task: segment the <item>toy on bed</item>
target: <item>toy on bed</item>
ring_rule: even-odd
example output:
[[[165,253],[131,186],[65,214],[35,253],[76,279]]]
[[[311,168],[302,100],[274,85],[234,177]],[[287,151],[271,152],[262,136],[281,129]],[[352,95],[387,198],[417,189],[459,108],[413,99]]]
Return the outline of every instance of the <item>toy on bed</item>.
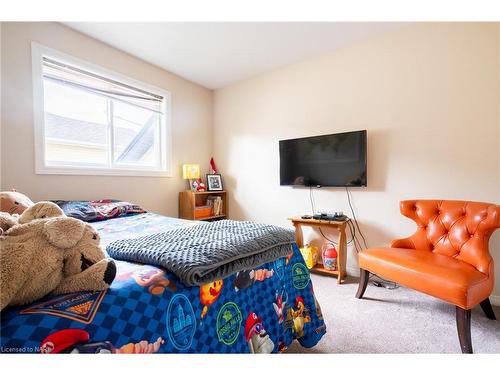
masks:
[[[29,207],[34,204],[27,196],[19,192],[12,188],[12,191],[8,191],[0,192],[0,212],[6,212],[12,215],[17,214],[21,214]]]
[[[0,192],[0,235],[16,224],[20,214],[21,214],[29,207],[34,204],[28,197],[23,194],[18,192],[13,189],[12,191],[8,191]]]
[[[37,219],[41,219],[57,217],[64,217],[66,216],[63,211],[59,206],[52,202],[48,201],[41,201],[34,204],[25,210],[19,217],[18,224],[25,224],[29,222]]]
[[[1,235],[13,226],[18,224],[18,217],[8,214],[10,213],[4,212],[0,212],[0,235]]]
[[[25,224],[34,220],[39,219],[49,218],[56,217],[64,217],[65,215],[61,209],[55,204],[51,202],[47,201],[42,201],[34,204],[29,207],[22,212],[21,215],[17,214],[12,215],[7,212],[0,212],[0,235],[1,235],[8,230],[14,226],[20,224]]]
[[[10,305],[20,305],[34,301],[52,292],[56,294],[83,291],[94,291],[107,289],[115,277],[116,269],[114,262],[106,257],[99,245],[100,237],[93,227],[77,219],[65,217],[41,218],[48,213],[55,213],[54,207],[48,207],[45,201],[34,205],[32,210],[26,214],[22,214],[19,220],[27,223],[14,225],[0,237],[0,246],[2,250],[0,254],[0,310]]]

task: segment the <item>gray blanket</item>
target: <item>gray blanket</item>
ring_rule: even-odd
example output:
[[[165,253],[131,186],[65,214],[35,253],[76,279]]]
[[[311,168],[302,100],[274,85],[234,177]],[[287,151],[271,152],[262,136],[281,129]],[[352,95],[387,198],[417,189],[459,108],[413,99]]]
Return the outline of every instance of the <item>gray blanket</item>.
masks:
[[[150,264],[162,267],[178,276],[185,285],[191,286],[202,285],[209,282],[226,277],[238,271],[248,270],[290,254],[295,240],[293,232],[280,227],[246,221],[222,220],[201,225],[176,229],[136,238],[116,241],[108,245],[106,249],[110,256],[116,259]]]

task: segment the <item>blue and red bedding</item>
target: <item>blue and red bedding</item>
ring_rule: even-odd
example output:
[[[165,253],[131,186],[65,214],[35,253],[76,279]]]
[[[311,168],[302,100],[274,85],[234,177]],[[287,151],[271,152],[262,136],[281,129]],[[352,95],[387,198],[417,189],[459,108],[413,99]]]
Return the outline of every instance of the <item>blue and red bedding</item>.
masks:
[[[319,304],[316,300],[308,271],[298,250],[296,245],[292,254],[251,270],[243,271],[200,287],[186,287],[174,275],[154,266],[117,261],[117,278],[106,292],[91,292],[47,297],[35,303],[2,311],[0,351],[4,353],[66,352],[93,353],[105,352],[118,353],[263,353],[284,351],[296,338],[304,347],[312,347],[320,340],[326,329]],[[185,225],[197,225],[193,222],[169,218],[153,214],[139,214],[93,223],[101,235],[103,247],[115,240],[139,236]]]
[[[88,222],[106,220],[138,213],[143,213],[147,212],[139,206],[135,204],[128,202],[111,199],[101,199],[103,200],[81,201],[72,201],[56,200],[52,202],[56,203],[62,209],[67,216],[76,218]]]

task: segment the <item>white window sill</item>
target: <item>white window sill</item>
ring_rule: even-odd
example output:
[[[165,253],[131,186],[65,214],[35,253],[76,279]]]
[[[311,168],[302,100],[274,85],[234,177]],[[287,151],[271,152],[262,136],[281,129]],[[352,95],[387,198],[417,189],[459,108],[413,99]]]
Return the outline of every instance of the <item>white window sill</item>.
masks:
[[[103,169],[95,168],[73,167],[46,167],[37,167],[35,173],[43,175],[86,175],[109,176],[118,176],[141,177],[173,177],[170,171],[147,170],[118,169]]]

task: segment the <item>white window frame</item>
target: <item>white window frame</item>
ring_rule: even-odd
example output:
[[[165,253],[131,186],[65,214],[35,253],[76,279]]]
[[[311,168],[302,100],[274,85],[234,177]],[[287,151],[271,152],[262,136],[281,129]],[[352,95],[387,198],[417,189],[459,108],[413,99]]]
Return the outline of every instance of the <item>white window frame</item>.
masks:
[[[35,160],[35,174],[89,175],[136,176],[172,177],[172,141],[171,118],[171,95],[169,91],[141,82],[80,59],[74,57],[34,42],[31,43],[32,61],[34,132]],[[162,109],[163,115],[160,124],[160,168],[146,167],[115,166],[108,168],[72,165],[57,166],[45,165],[45,135],[43,73],[43,57],[51,58],[55,60],[64,62],[95,74],[103,76],[131,86],[157,94],[164,98]]]

